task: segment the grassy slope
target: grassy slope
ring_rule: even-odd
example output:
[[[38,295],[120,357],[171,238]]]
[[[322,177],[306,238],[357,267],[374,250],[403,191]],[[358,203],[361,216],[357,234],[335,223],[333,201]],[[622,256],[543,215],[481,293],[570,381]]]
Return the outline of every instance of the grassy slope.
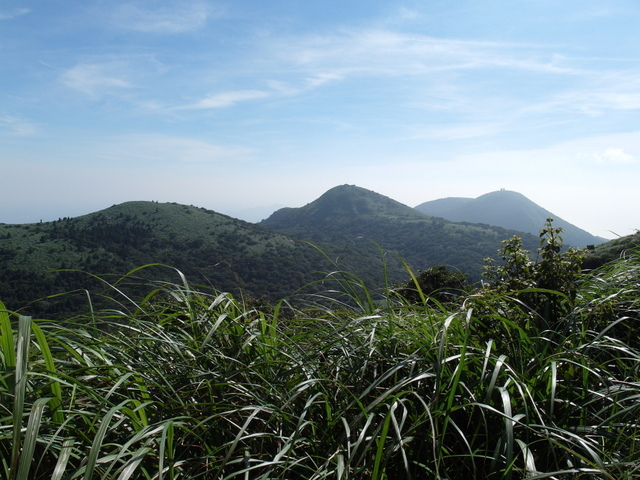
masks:
[[[559,331],[540,330],[531,310],[506,295],[480,291],[447,308],[431,303],[416,306],[396,301],[377,309],[348,310],[319,308],[262,310],[248,308],[225,294],[198,292],[183,284],[167,285],[134,304],[112,292],[117,311],[110,310],[67,324],[12,318],[0,309],[0,366],[6,374],[0,377],[0,467],[6,479],[79,478],[95,478],[232,479],[373,479],[566,478],[631,480],[639,475],[640,432],[637,420],[640,416],[640,342],[637,326],[640,316],[640,258],[634,254],[585,277]],[[130,313],[119,313],[125,303]]]
[[[589,251],[588,257],[586,258],[585,265],[586,268],[596,268],[605,264],[624,257],[635,249],[640,248],[640,231],[634,234],[618,238],[595,246],[593,250]]]
[[[267,295],[278,298],[288,294],[314,278],[313,272],[326,267],[321,255],[309,246],[288,237],[230,217],[195,207],[167,203],[127,202],[90,215],[51,222],[27,225],[0,225],[0,262],[5,281],[0,283],[0,295],[12,299],[11,308],[15,308],[37,297],[82,287],[88,280],[81,275],[65,272],[45,273],[50,270],[75,269],[102,275],[109,274],[116,275],[148,263],[163,263],[182,270],[194,283],[213,283],[217,288],[237,293],[242,290],[254,296]],[[167,279],[176,277],[170,274]]]

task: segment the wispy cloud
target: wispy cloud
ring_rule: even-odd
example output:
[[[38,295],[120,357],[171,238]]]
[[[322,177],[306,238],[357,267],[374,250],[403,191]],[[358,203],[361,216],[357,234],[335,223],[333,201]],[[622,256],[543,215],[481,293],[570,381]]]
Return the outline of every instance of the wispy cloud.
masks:
[[[32,11],[30,10],[32,9],[24,8],[20,8],[11,10],[8,11],[4,11],[0,10],[0,20],[9,20],[26,14]]]
[[[233,91],[214,94],[209,95],[202,99],[193,103],[176,108],[181,109],[214,109],[232,106],[240,102],[254,100],[266,97],[270,95],[269,92],[258,90],[242,90],[238,91]]]
[[[503,132],[506,126],[502,123],[477,122],[479,123],[464,123],[451,126],[444,126],[439,124],[417,128],[418,132],[409,138],[416,139],[456,140],[473,138],[498,134]]]
[[[158,109],[158,105],[163,102],[148,98],[148,96],[157,86],[162,85],[162,75],[168,70],[154,55],[127,53],[119,55],[98,55],[83,59],[60,74],[59,81],[67,87],[83,93],[91,97],[98,98],[106,95],[111,96],[118,96],[139,107],[143,105],[154,106],[151,110]],[[133,88],[148,93],[146,98],[137,95],[136,98],[126,97]]]
[[[330,79],[334,82],[357,81],[362,78],[393,82],[394,88],[384,88],[398,99],[394,108],[401,104],[425,111],[458,115],[455,128],[439,127],[418,133],[417,137],[447,139],[473,138],[516,130],[544,128],[561,121],[575,122],[577,117],[602,115],[614,110],[640,110],[640,70],[634,70],[624,59],[614,62],[572,56],[572,51],[563,45],[447,39],[383,28],[342,30],[331,35],[310,35],[285,42],[273,42],[282,62],[291,62],[292,71],[297,70],[301,78]],[[306,82],[307,89],[324,85],[324,81]]]
[[[82,63],[74,66],[63,73],[60,78],[63,84],[69,87],[89,95],[94,96],[109,90],[126,88],[130,88],[133,86],[131,82],[123,77],[121,65],[114,63]]]
[[[398,31],[388,28],[340,30],[330,35],[305,35],[294,38],[276,38],[266,43],[265,57],[289,75],[272,81],[272,85],[285,95],[296,95],[331,84],[350,83],[347,88],[357,88],[355,83],[365,79],[366,83],[357,91],[363,96],[369,87],[373,96],[377,90],[386,92],[387,98],[378,100],[382,103],[393,101],[392,109],[408,108],[424,111],[466,116],[456,120],[465,125],[463,129],[433,131],[439,138],[469,138],[496,133],[498,129],[510,130],[509,124],[536,115],[532,108],[540,108],[541,103],[546,102],[545,108],[560,108],[560,99],[553,96],[572,91],[570,87],[580,83],[585,71],[579,62],[569,56],[558,54],[559,49],[551,45],[451,39]],[[541,89],[535,83],[538,78],[547,86],[556,85],[536,96]],[[476,125],[481,122],[492,125],[489,129]],[[519,90],[527,94],[515,94]]]
[[[331,66],[333,75],[358,74],[382,74],[392,76],[403,76],[418,75],[439,71],[494,67],[550,73],[569,73],[574,70],[569,67],[561,64],[562,58],[553,55],[551,51],[544,53],[546,47],[523,44],[516,44],[482,41],[455,40],[424,35],[404,33],[381,29],[350,30],[332,36],[313,36],[277,44],[277,48],[285,58],[291,59],[302,68],[319,69],[327,73],[327,67]]]
[[[591,117],[598,116],[616,111],[640,110],[640,70],[636,71],[601,70],[592,67],[567,85],[561,83],[553,90],[549,90],[545,100],[538,102],[528,99],[528,104],[523,108],[522,113],[530,114],[545,115],[579,114]]]
[[[270,79],[265,82],[272,91],[282,96],[292,96],[301,94],[305,92],[322,86],[326,84],[339,81],[343,79],[343,75],[333,72],[316,72],[311,75],[289,81],[285,81]]]
[[[341,80],[344,77],[341,74],[333,72],[320,72],[306,78],[304,82],[306,88],[313,88],[321,86],[330,82]]]
[[[608,148],[603,152],[599,153],[599,152],[593,154],[593,158],[599,163],[604,164],[627,165],[638,163],[638,158],[628,153],[622,148]]]
[[[597,115],[609,110],[636,110],[640,109],[640,89],[624,91],[621,87],[618,91],[614,88],[605,90],[596,88],[589,90],[580,90],[559,96],[557,103],[562,106],[583,112],[588,114]]]
[[[175,1],[161,7],[153,7],[146,5],[142,2],[131,3],[119,6],[112,10],[111,18],[116,26],[132,30],[151,33],[168,33],[173,34],[197,30],[204,27],[210,17],[221,15],[220,11],[203,2]]]
[[[250,160],[253,150],[245,147],[239,146],[220,145],[197,139],[159,134],[137,134],[123,136],[110,139],[101,149],[103,157],[111,159],[162,163],[167,162],[194,163],[213,163],[229,161]]]
[[[4,130],[11,135],[20,136],[26,136],[31,135],[36,132],[36,128],[33,123],[21,117],[11,116],[7,115],[5,116],[0,116],[0,131]]]

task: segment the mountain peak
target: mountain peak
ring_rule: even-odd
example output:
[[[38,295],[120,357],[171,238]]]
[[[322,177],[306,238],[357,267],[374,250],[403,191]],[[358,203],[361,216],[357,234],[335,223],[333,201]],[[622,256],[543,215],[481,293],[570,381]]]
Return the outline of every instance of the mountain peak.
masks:
[[[502,188],[502,189],[484,194],[477,198],[488,197],[512,198],[520,198],[527,199],[524,195],[518,192]]]
[[[563,239],[566,244],[577,247],[584,247],[589,244],[595,244],[602,243],[605,239],[597,237],[573,225],[535,203],[522,194],[514,191],[502,189],[474,198],[455,198],[441,199],[423,203],[415,207],[419,211],[427,215],[438,216],[454,222],[466,222],[487,224],[536,235],[545,224],[548,218],[554,218],[553,225],[563,229]]]
[[[378,193],[352,185],[342,185],[329,190],[312,202],[302,207],[280,209],[259,225],[320,245],[338,245],[341,250],[339,257],[341,262],[350,262],[354,269],[358,269],[366,265],[365,258],[379,257],[381,248],[384,252],[385,274],[399,278],[406,274],[406,264],[417,270],[436,265],[448,265],[466,272],[478,280],[484,258],[495,256],[500,246],[500,241],[512,237],[516,231],[488,225],[463,225],[425,215],[414,209]],[[537,236],[522,234],[524,248],[533,249],[538,245]]]
[[[358,186],[345,184],[331,188],[311,203],[299,208],[284,208],[275,212],[268,218],[259,224],[271,228],[286,228],[287,224],[313,223],[338,221],[343,222],[357,217],[359,219],[388,217],[386,218],[425,218],[422,214],[410,207],[385,196]]]

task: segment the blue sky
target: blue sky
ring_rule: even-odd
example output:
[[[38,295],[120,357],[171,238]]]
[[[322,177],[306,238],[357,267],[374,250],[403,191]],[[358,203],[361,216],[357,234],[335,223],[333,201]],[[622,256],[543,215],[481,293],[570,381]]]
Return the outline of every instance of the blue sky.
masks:
[[[0,0],[0,165],[3,181],[0,223],[26,223],[84,214],[130,200],[172,201],[200,206],[256,222],[279,206],[302,206],[336,185],[348,183],[367,188],[411,206],[447,196],[475,197],[502,188],[517,191],[560,217],[605,238],[633,233],[640,225],[640,3],[635,0],[502,0],[422,1],[306,0],[150,1]]]

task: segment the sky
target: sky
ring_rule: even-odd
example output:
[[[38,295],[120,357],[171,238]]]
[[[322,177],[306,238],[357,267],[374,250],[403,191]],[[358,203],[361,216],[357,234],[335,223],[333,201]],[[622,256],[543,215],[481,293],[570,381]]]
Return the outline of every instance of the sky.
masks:
[[[444,197],[476,197],[502,188],[519,192],[556,215],[596,235],[612,239],[640,229],[640,4],[637,0],[220,0],[0,0],[0,223],[29,223],[81,215],[134,199],[190,204],[256,222],[281,206],[302,207],[336,185],[356,184],[411,206]]]

